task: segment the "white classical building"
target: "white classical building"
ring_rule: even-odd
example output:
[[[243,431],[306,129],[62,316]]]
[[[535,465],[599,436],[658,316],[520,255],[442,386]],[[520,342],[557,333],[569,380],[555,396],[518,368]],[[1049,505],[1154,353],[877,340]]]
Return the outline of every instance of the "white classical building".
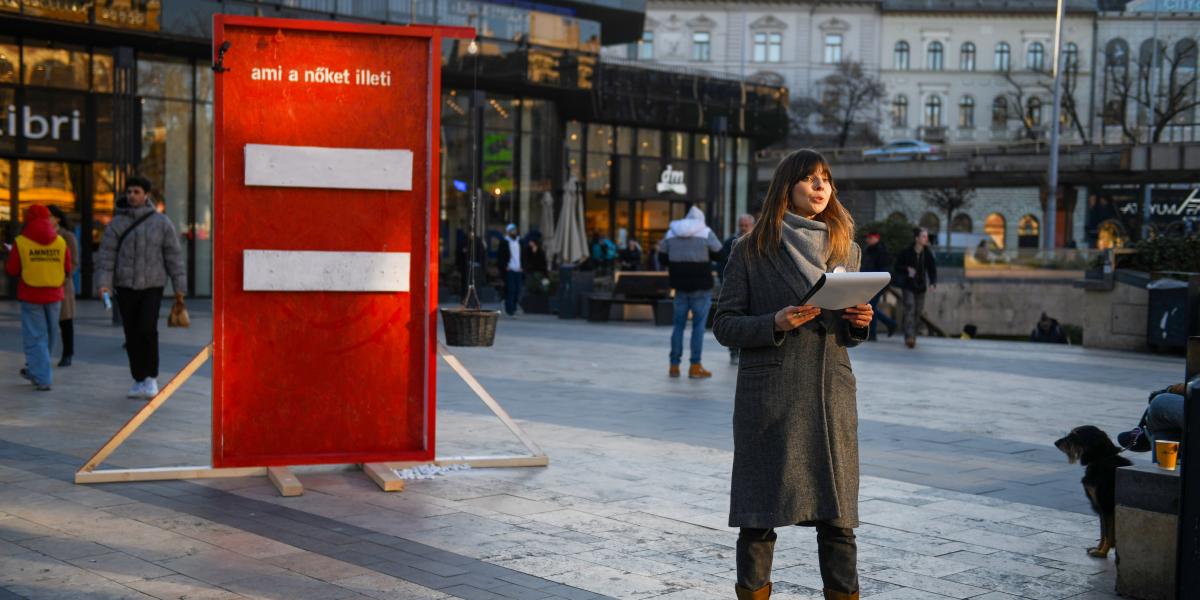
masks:
[[[734,75],[762,83],[787,87],[793,97],[815,94],[817,82],[830,73],[843,61],[861,61],[871,72],[878,69],[880,29],[879,0],[847,0],[832,2],[809,0],[753,2],[688,0],[652,0],[648,3],[644,37],[639,44],[619,49],[606,49],[606,57],[620,55],[626,58],[679,67],[693,68]]]
[[[1158,81],[1157,94],[1165,105],[1171,103],[1165,99],[1175,91],[1183,91],[1182,97],[1172,102],[1191,107],[1177,114],[1163,130],[1159,139],[1163,142],[1200,140],[1200,111],[1196,106],[1200,85],[1183,86],[1197,79],[1197,49],[1200,44],[1200,0],[1135,0],[1120,10],[1102,10],[1097,17],[1096,70],[1092,92],[1095,106],[1094,139],[1106,143],[1121,143],[1135,140],[1145,142],[1150,135],[1145,101],[1139,103],[1136,84],[1142,71],[1151,65],[1154,51],[1155,7],[1158,11],[1159,60],[1155,71]],[[1170,79],[1173,71],[1175,80],[1173,89]],[[1148,90],[1144,90],[1142,98],[1148,97]]]
[[[884,139],[914,138],[939,143],[984,144],[1043,139],[1051,120],[1055,0],[885,0],[882,4],[881,77],[889,93],[880,130]],[[1071,98],[1083,133],[1089,125],[1093,43],[1096,3],[1088,0],[1069,0],[1063,26],[1064,95]],[[1064,114],[1064,142],[1080,141],[1082,137]]]

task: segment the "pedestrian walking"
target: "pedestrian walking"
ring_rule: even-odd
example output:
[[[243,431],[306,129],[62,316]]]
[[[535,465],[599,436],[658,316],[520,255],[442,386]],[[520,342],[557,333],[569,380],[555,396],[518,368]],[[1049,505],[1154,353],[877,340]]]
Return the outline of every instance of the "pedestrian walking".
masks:
[[[132,398],[153,398],[158,392],[159,355],[157,325],[165,285],[170,278],[177,302],[186,295],[186,272],[178,236],[170,219],[157,211],[151,196],[153,191],[149,180],[139,176],[132,176],[126,182],[127,208],[119,209],[104,232],[96,259],[94,280],[101,295],[116,288],[125,336],[125,347],[134,383],[126,396]]]
[[[675,291],[673,309],[673,327],[669,360],[669,376],[673,378],[679,377],[683,350],[683,338],[689,312],[693,321],[690,343],[690,365],[688,373],[689,378],[708,378],[713,374],[702,367],[701,359],[708,314],[711,307],[714,282],[711,254],[721,250],[721,242],[714,232],[706,225],[703,211],[693,205],[684,218],[670,223],[666,236],[659,246],[660,259],[667,263],[669,284]]]
[[[866,272],[890,272],[892,264],[886,246],[881,239],[881,234],[877,231],[872,230],[865,235],[866,247],[863,252],[861,271]],[[875,314],[870,327],[868,341],[873,341],[877,340],[876,331],[878,322],[883,322],[887,330],[889,338],[893,335],[897,327],[897,323],[888,315],[878,310],[878,304],[886,291],[886,288],[869,301]]]
[[[34,205],[27,208],[23,232],[16,237],[6,263],[6,271],[9,276],[18,278],[17,298],[19,302],[23,344],[26,366],[20,373],[32,382],[37,391],[50,391],[52,383],[51,352],[58,334],[59,317],[64,293],[63,287],[68,274],[72,272],[73,257],[65,239],[57,233],[49,210],[43,205]]]
[[[914,231],[914,242],[897,256],[892,275],[903,291],[903,324],[906,346],[911,349],[915,347],[918,324],[923,312],[926,291],[935,291],[937,279],[937,270],[935,261],[929,248],[929,235],[927,229],[917,227]]]
[[[717,262],[717,272],[724,282],[724,272],[731,254],[734,243],[739,239],[750,233],[755,225],[756,218],[750,214],[743,214],[738,217],[737,224],[737,231],[728,237],[723,243],[719,258]],[[740,353],[738,347],[729,347],[730,363],[734,365],[738,364]]]
[[[77,239],[71,228],[69,220],[65,212],[58,205],[52,205],[48,207],[57,232],[66,242],[72,261],[72,271],[65,276],[64,291],[59,320],[62,344],[62,356],[57,366],[66,367],[71,366],[74,352],[74,332],[73,323],[76,307],[74,276],[80,269],[79,258],[79,247]]]
[[[862,252],[853,241],[853,218],[838,200],[828,164],[816,150],[799,150],[786,157],[775,170],[759,222],[748,236],[733,246],[715,317],[714,334],[722,344],[741,348],[733,422],[734,448],[729,525],[740,528],[736,552],[737,583],[735,589],[738,600],[764,600],[771,594],[770,578],[777,527],[797,525],[816,527],[819,564],[826,600],[851,600],[859,597],[854,528],[858,526],[859,473],[855,379],[846,349],[866,339],[873,311],[868,303],[836,312],[798,305],[823,274],[836,269],[857,271]]]
[[[497,263],[504,282],[505,300],[505,313],[510,316],[515,315],[520,298],[523,281],[523,264],[528,264],[529,250],[523,243],[515,224],[508,224],[506,228],[506,234],[499,246],[497,254]]]

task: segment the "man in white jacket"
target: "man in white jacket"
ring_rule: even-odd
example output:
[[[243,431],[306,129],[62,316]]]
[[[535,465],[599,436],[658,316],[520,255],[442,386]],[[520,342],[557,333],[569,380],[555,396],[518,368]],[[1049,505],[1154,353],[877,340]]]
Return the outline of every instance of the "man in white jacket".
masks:
[[[671,344],[669,376],[675,378],[679,377],[683,350],[683,336],[690,311],[693,322],[691,338],[689,378],[708,378],[713,374],[702,367],[701,358],[708,314],[711,307],[714,283],[711,254],[721,251],[722,243],[716,235],[706,224],[703,212],[694,205],[683,219],[671,222],[666,237],[660,245],[660,255],[667,263],[670,285],[675,290],[674,303],[674,317]]]

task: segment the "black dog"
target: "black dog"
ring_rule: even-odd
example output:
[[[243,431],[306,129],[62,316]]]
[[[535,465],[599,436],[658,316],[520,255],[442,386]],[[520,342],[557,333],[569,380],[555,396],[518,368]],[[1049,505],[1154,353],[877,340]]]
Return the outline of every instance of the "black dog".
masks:
[[[1116,548],[1115,523],[1115,487],[1116,471],[1118,467],[1132,465],[1131,461],[1119,455],[1121,450],[1102,429],[1090,425],[1076,427],[1066,436],[1056,441],[1055,446],[1066,455],[1070,464],[1081,463],[1086,469],[1082,481],[1083,487],[1093,509],[1100,516],[1101,534],[1098,546],[1087,550],[1090,556],[1106,558],[1110,549]]]

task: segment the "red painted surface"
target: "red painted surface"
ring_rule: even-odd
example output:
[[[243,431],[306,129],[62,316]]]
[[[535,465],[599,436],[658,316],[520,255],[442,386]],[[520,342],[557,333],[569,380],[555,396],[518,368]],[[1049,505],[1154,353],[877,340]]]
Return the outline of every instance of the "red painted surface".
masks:
[[[472,30],[460,28],[403,27],[219,16],[214,21],[214,49],[229,40],[223,63],[230,70],[215,75],[213,467],[289,465],[432,459],[434,455],[436,341],[437,175],[441,37],[471,37]],[[413,190],[393,191],[248,187],[243,184],[246,143],[376,149],[408,149],[414,153]],[[411,252],[411,291],[400,293],[326,292],[243,292],[242,252],[247,249],[391,252]],[[334,71],[363,69],[391,72],[392,86],[367,86],[304,82],[304,71],[321,67]],[[254,81],[252,69],[281,68],[282,81]],[[298,69],[300,81],[289,81],[290,69]]]

